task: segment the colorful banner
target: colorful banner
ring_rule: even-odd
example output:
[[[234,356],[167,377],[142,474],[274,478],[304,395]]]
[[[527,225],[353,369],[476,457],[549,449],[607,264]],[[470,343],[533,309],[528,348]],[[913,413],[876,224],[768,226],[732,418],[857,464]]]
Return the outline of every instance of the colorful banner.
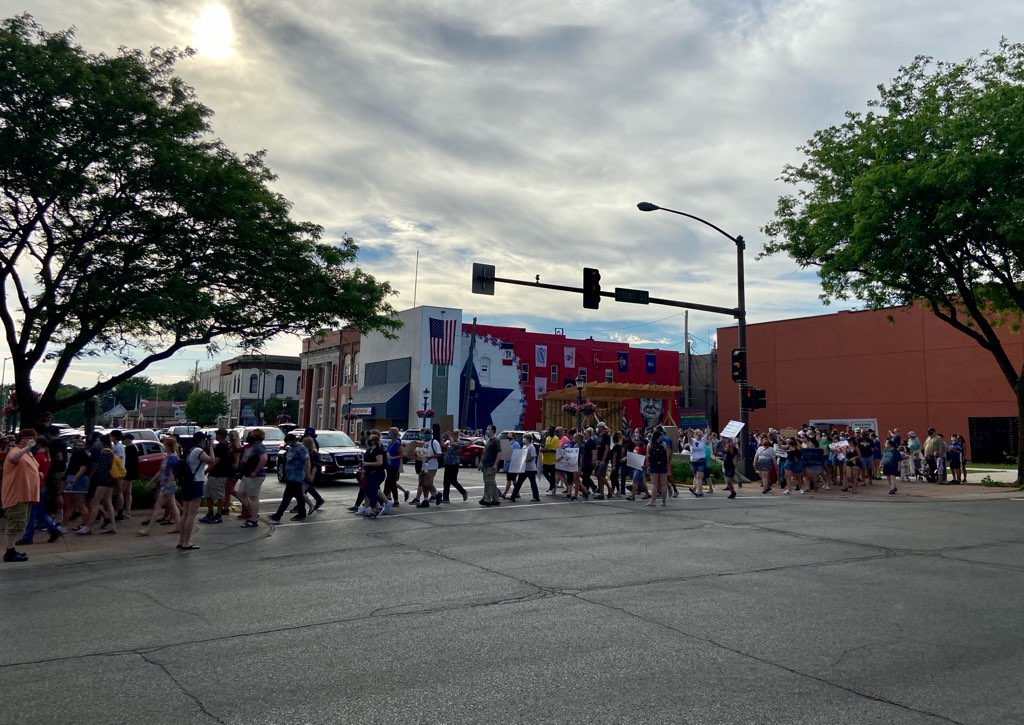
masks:
[[[623,351],[617,353],[618,359],[618,368],[620,372],[627,372],[628,368],[628,352]]]
[[[515,357],[513,343],[501,343],[500,347],[503,365],[510,366],[514,364]]]
[[[535,363],[538,368],[547,367],[547,345],[535,345]]]
[[[645,354],[645,359],[646,373],[652,375],[656,373],[656,355],[652,353]]]
[[[541,400],[548,390],[548,381],[546,377],[537,377],[535,380],[535,399]]]
[[[568,369],[574,369],[576,366],[576,352],[574,347],[564,348],[564,366]]]

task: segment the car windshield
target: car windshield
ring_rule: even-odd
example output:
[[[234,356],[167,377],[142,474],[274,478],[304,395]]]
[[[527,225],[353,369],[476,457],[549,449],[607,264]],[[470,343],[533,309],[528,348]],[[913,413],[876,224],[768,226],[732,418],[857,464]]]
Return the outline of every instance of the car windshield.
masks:
[[[277,428],[269,428],[261,428],[265,432],[265,436],[264,440],[279,441],[283,441],[285,436],[284,432]]]
[[[328,432],[324,431],[317,434],[317,442],[320,447],[356,447],[354,441],[346,434],[342,432]]]

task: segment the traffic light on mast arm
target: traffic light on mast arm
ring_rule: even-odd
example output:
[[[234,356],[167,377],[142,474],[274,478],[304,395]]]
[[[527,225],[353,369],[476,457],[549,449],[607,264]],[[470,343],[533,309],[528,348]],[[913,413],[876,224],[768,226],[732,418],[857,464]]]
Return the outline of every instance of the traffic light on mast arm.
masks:
[[[741,382],[747,380],[746,354],[744,348],[737,348],[732,350],[731,355],[731,379],[735,382]]]
[[[766,391],[762,389],[745,386],[741,386],[741,393],[742,409],[751,410],[761,409],[766,407]]]
[[[601,276],[599,270],[592,268],[583,268],[583,307],[587,309],[599,309],[601,288],[600,283]]]

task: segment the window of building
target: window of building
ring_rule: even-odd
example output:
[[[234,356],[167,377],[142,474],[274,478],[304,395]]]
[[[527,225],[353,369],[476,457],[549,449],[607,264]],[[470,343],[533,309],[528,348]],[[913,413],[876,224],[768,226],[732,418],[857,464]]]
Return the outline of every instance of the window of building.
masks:
[[[331,369],[331,387],[337,387],[338,383],[338,364],[332,364]]]
[[[300,375],[296,381],[296,388],[295,392],[296,398],[301,399],[302,376]]]
[[[480,383],[482,387],[490,387],[490,374],[491,360],[487,357],[483,357],[480,361],[478,372]]]
[[[586,368],[579,368],[577,377],[584,382],[586,382],[588,378]]]
[[[258,383],[258,375],[254,373],[250,375],[249,384],[249,393],[254,394],[259,392]]]
[[[285,380],[284,375],[277,375],[275,379],[275,395],[284,395]]]
[[[558,365],[550,365],[550,383],[558,383],[559,379],[558,377],[559,373],[559,369]]]
[[[521,363],[521,373],[520,378],[521,382],[528,382],[529,378],[529,374],[530,368],[529,363]]]
[[[613,369],[605,369],[604,373],[605,375],[605,382],[613,382],[614,378],[614,373]]]
[[[344,359],[344,363],[342,371],[342,384],[347,387],[350,383],[352,360],[352,356],[347,354]]]
[[[353,357],[352,369],[351,382],[352,385],[358,387],[359,385],[359,358],[357,352]]]
[[[447,372],[448,366],[442,365],[433,365],[433,377],[447,377]]]

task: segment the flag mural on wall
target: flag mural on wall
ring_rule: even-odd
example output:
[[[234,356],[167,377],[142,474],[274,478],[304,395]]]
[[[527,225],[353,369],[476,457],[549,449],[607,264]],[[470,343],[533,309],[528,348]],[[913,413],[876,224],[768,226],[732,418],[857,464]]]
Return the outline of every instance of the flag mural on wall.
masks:
[[[547,345],[535,345],[535,363],[538,368],[547,367]]]
[[[502,363],[504,365],[509,366],[513,365],[515,361],[514,346],[511,342],[504,342],[500,344]]]
[[[567,369],[574,369],[576,366],[576,362],[575,347],[566,347],[564,350],[564,367]]]
[[[656,355],[652,353],[645,354],[646,374],[656,374]]]
[[[617,352],[618,360],[618,368],[620,372],[627,372],[628,368],[628,352]]]
[[[430,348],[429,355],[431,365],[451,365],[453,361],[454,346],[456,334],[457,320],[453,319],[441,319],[429,318],[429,340]]]
[[[535,380],[535,400],[542,400],[548,389],[548,382],[546,377],[537,377]]]

